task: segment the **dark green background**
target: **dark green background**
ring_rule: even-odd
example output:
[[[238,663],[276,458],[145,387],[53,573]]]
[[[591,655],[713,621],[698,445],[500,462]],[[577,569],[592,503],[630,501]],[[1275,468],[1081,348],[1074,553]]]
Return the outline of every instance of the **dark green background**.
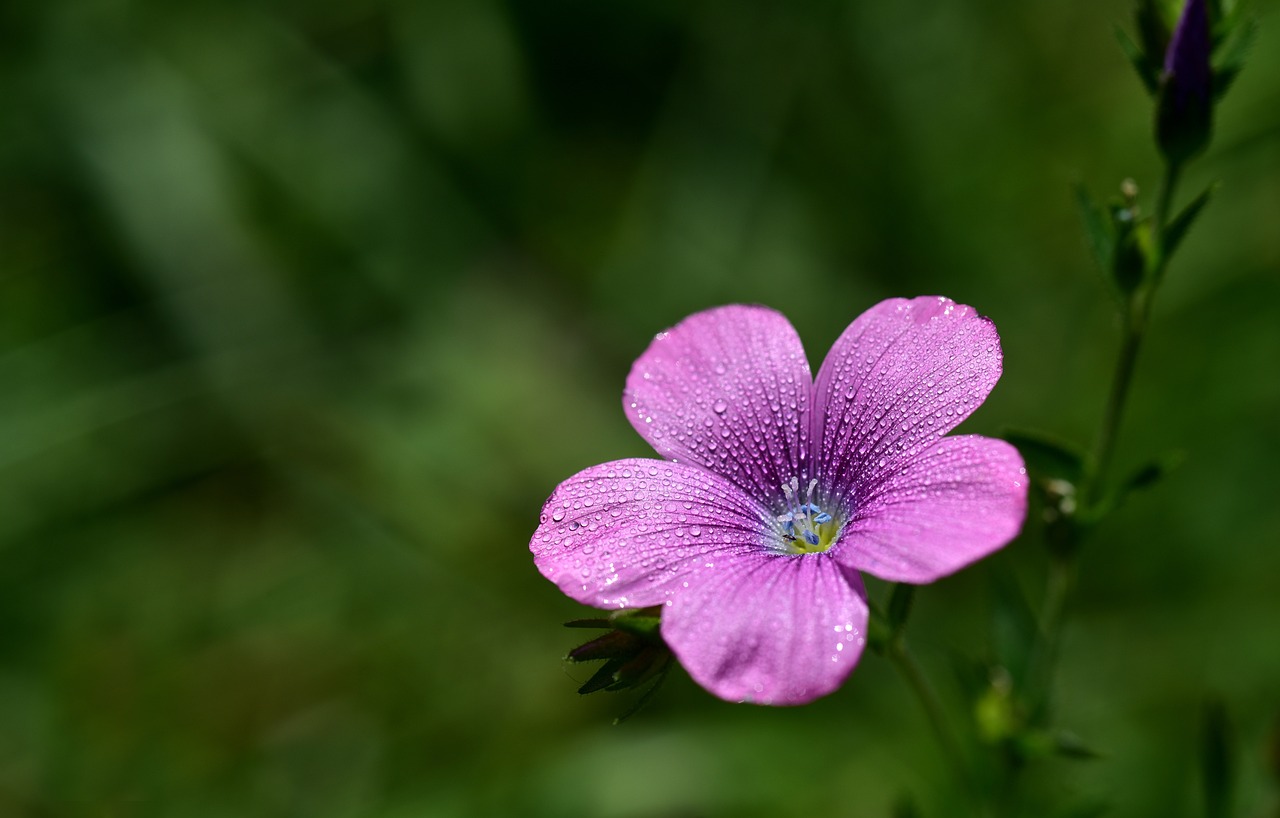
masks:
[[[1069,190],[1075,180],[1106,196],[1126,175],[1155,190],[1149,103],[1112,39],[1126,3],[584,2],[533,0],[15,1],[0,8],[0,815],[22,816],[542,816],[883,815],[908,791],[928,815],[950,815],[944,769],[916,704],[884,662],[869,655],[841,691],[807,708],[772,710],[721,703],[676,672],[654,706],[620,728],[609,725],[627,699],[574,693],[590,671],[560,662],[575,636],[559,624],[583,612],[537,574],[526,547],[544,497],[578,468],[650,451],[628,426],[618,400],[627,369],[654,333],[693,311],[726,302],[765,302],[793,319],[815,364],[856,314],[886,296],[944,293],[993,317],[1004,339],[1005,377],[965,431],[1034,427],[1086,442],[1096,426],[1117,342],[1111,302],[1083,244]],[[1198,715],[1205,696],[1222,695],[1239,730],[1241,816],[1277,809],[1277,786],[1265,776],[1265,744],[1280,711],[1280,376],[1280,24],[1265,0],[1261,41],[1219,118],[1214,147],[1187,175],[1182,200],[1215,178],[1223,183],[1161,291],[1120,447],[1119,466],[1175,448],[1188,454],[1179,472],[1126,507],[1089,546],[1065,639],[1059,720],[1107,754],[1101,762],[1050,762],[1035,775],[1056,804],[1113,803],[1112,815],[1196,816]],[[992,577],[1011,571],[1038,600],[1045,562],[1039,542],[1025,538],[991,560],[920,593],[911,640],[950,703],[962,707],[949,669],[951,654],[989,655]]]

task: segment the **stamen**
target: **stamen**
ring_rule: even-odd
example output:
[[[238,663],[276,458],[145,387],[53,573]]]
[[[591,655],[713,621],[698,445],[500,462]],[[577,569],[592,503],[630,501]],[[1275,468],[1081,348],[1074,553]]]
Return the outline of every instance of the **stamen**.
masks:
[[[838,530],[821,528],[834,521],[833,515],[822,510],[816,501],[818,479],[809,479],[802,496],[799,478],[793,477],[781,486],[785,501],[785,513],[776,516],[776,521],[781,524],[781,535],[788,543],[792,543],[791,549],[801,553],[809,553],[828,549],[838,535]]]

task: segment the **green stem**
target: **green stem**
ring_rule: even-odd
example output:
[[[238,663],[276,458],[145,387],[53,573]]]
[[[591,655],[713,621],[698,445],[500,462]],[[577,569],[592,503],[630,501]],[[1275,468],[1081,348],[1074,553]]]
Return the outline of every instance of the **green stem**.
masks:
[[[1171,206],[1180,173],[1180,165],[1172,164],[1166,167],[1156,199],[1153,220],[1152,240],[1155,254],[1154,271],[1125,299],[1121,345],[1093,452],[1093,467],[1081,491],[1083,506],[1080,511],[1091,518],[1104,502],[1118,435],[1156,289],[1162,279],[1168,260],[1163,244]],[[1061,634],[1065,608],[1075,576],[1075,548],[1067,548],[1056,554],[1051,563],[1040,621],[1040,639],[1032,664],[1032,689],[1037,710],[1042,716],[1049,700],[1049,688]]]
[[[1102,498],[1128,393],[1145,329],[1149,301],[1142,287],[1126,300],[1122,342],[1094,451],[1094,469],[1084,497],[1088,509],[1092,509]]]
[[[1040,631],[1039,639],[1031,660],[1030,681],[1032,718],[1042,724],[1048,721],[1049,690],[1057,655],[1065,614],[1066,603],[1074,580],[1074,561],[1069,554],[1055,554],[1050,563],[1044,600],[1039,620]]]
[[[923,708],[941,748],[958,779],[963,783],[970,784],[966,762],[959,743],[951,729],[940,701],[921,668],[901,638],[894,638],[884,653],[906,681]]]
[[[1158,255],[1158,272],[1162,273],[1167,260],[1160,242],[1168,222],[1168,217],[1174,193],[1180,174],[1180,165],[1167,165],[1165,171],[1158,194],[1154,213],[1155,239],[1161,250]],[[1160,280],[1158,275],[1155,280]]]
[[[1128,394],[1156,288],[1163,276],[1168,259],[1162,247],[1171,205],[1180,173],[1180,166],[1167,164],[1157,196],[1153,218],[1152,240],[1155,248],[1155,267],[1148,279],[1126,298],[1122,343],[1094,450],[1094,469],[1083,494],[1089,511],[1102,499]]]

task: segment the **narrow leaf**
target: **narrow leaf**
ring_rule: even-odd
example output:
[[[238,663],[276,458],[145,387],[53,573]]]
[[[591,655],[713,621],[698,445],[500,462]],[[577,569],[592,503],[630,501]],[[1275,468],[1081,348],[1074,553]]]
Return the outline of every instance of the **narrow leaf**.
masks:
[[[1257,20],[1254,16],[1247,16],[1236,20],[1230,24],[1233,30],[1229,33],[1220,55],[1216,63],[1216,68],[1220,70],[1228,68],[1234,68],[1238,69],[1242,67],[1256,40],[1259,28]]]
[[[1140,48],[1123,28],[1115,26],[1115,34],[1122,50],[1138,75],[1149,95],[1153,95],[1157,92],[1159,85],[1158,75]]]
[[[1095,261],[1104,272],[1110,271],[1114,244],[1114,238],[1102,211],[1095,203],[1085,187],[1078,183],[1074,187],[1075,196],[1086,238]]]
[[[1163,234],[1164,254],[1166,259],[1172,256],[1179,246],[1194,222],[1208,202],[1216,186],[1212,185],[1202,192],[1177,215],[1165,229]]]
[[[1093,760],[1103,758],[1102,754],[1087,745],[1076,735],[1067,731],[1060,731],[1055,737],[1055,752],[1061,756],[1077,760]]]
[[[1244,67],[1245,60],[1254,45],[1258,31],[1258,24],[1256,18],[1249,16],[1231,25],[1236,29],[1224,48],[1223,52],[1214,69],[1214,84],[1213,91],[1215,99],[1221,100],[1230,88]]]
[[[1028,470],[1038,477],[1064,480],[1074,484],[1080,480],[1085,470],[1085,456],[1076,448],[1043,433],[1027,431],[1006,430],[1000,436],[1018,449],[1027,465]]]

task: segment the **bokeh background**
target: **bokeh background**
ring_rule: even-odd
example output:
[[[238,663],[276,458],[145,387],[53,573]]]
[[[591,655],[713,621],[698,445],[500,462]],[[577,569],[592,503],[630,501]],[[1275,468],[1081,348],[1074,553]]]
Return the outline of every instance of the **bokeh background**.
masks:
[[[815,364],[849,320],[885,296],[944,293],[993,317],[1005,341],[1005,378],[964,430],[991,434],[1016,426],[1087,442],[1099,417],[1117,341],[1112,303],[1083,243],[1069,187],[1079,180],[1104,197],[1131,175],[1148,195],[1156,186],[1148,101],[1112,38],[1131,10],[1122,2],[777,3],[524,0],[69,0],[9,0],[0,11],[0,814],[18,816],[528,816],[889,815],[907,792],[925,816],[953,814],[945,770],[917,705],[885,662],[869,655],[841,691],[807,708],[776,710],[720,703],[676,671],[650,709],[615,728],[625,696],[575,694],[591,670],[562,663],[576,636],[559,625],[584,613],[537,574],[526,547],[543,500],[563,477],[600,461],[650,453],[626,422],[618,399],[628,367],[653,334],[699,308],[730,302],[768,303],[792,317]],[[1187,460],[1164,484],[1133,499],[1088,546],[1066,634],[1058,692],[1058,720],[1106,755],[1098,762],[1049,761],[1035,775],[1063,813],[1109,803],[1112,815],[1199,816],[1197,757],[1202,702],[1220,697],[1236,726],[1240,815],[1273,814],[1280,796],[1266,765],[1280,706],[1280,21],[1275,0],[1259,0],[1263,33],[1217,124],[1215,145],[1187,176],[1182,199],[1215,179],[1222,184],[1162,289],[1121,442],[1120,466],[1175,449]],[[1041,544],[1031,538],[919,594],[911,641],[950,705],[967,712],[951,668],[954,655],[992,656],[994,589],[1009,582],[1039,600],[1046,563]]]

